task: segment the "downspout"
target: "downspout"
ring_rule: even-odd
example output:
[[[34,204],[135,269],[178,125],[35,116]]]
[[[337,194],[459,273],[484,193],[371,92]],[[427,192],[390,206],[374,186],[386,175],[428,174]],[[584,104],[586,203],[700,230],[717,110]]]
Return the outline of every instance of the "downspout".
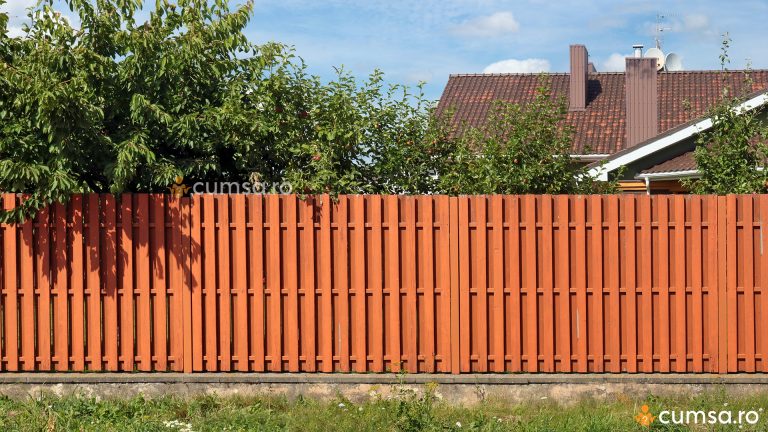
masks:
[[[650,179],[649,177],[645,177],[646,189],[647,195],[649,195],[651,194],[650,183]]]

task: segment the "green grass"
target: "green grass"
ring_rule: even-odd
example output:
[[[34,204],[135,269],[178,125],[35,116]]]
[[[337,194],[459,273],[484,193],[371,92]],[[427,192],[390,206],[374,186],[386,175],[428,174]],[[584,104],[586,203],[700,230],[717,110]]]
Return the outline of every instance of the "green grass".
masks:
[[[450,406],[436,398],[429,388],[421,397],[402,390],[399,398],[386,399],[374,397],[364,403],[353,403],[342,398],[323,401],[301,398],[290,400],[279,397],[221,397],[209,396],[187,399],[173,397],[100,400],[82,397],[46,398],[22,400],[0,399],[0,431],[229,431],[355,431],[596,431],[649,430],[635,423],[634,418],[643,404],[647,404],[654,415],[663,409],[707,410],[755,410],[768,406],[768,393],[734,398],[721,391],[693,397],[663,398],[639,395],[606,401],[585,400],[565,406],[542,400],[527,404],[513,404],[490,400],[471,407]],[[694,426],[689,429],[681,426],[666,426],[655,422],[650,430],[768,430],[768,411],[756,426]]]

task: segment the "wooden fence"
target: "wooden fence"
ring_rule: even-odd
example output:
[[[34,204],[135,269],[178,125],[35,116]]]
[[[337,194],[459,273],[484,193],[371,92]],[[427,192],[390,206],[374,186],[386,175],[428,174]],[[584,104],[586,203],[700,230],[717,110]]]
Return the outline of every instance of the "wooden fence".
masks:
[[[23,225],[0,225],[0,371],[172,371],[445,372],[768,372],[768,270],[765,233],[768,196],[490,196],[456,197],[341,196],[335,203],[327,195],[301,200],[292,195],[196,195],[179,199],[161,195],[75,195],[68,204],[51,206]],[[21,197],[3,194],[3,207],[13,208]]]

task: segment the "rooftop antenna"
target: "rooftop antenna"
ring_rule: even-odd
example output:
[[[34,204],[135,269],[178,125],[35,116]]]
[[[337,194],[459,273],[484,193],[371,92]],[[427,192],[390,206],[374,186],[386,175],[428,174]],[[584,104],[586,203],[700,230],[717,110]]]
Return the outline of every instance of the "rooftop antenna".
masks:
[[[665,15],[657,13],[656,17],[655,36],[654,38],[655,42],[655,47],[661,51],[662,33],[673,29],[670,27],[665,27],[664,24]]]

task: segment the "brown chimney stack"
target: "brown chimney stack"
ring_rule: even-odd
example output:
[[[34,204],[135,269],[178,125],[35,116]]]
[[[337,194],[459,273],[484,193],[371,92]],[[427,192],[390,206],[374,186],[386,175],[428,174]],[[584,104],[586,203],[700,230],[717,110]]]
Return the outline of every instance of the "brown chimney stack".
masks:
[[[570,81],[569,104],[569,111],[582,111],[586,108],[587,96],[588,53],[585,45],[570,45]]]
[[[626,58],[625,86],[626,104],[626,147],[631,147],[657,135],[658,131],[658,105],[657,82],[657,59],[650,58]]]

